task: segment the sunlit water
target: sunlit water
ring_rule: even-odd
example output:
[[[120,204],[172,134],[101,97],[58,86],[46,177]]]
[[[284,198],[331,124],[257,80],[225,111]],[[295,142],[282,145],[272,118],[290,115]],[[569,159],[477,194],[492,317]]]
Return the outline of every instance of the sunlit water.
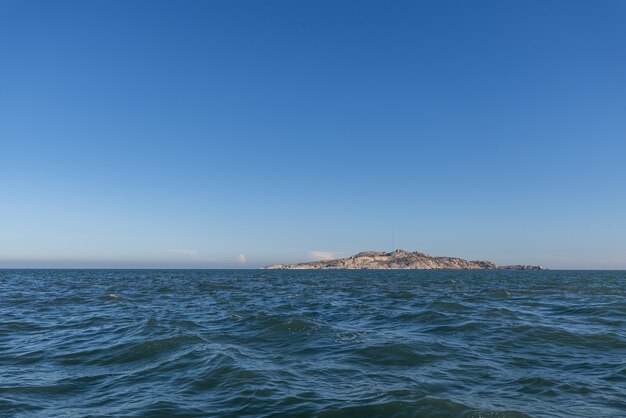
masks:
[[[420,416],[513,417],[626,416],[626,272],[492,271],[346,271],[0,270],[0,416],[318,416],[389,417]]]

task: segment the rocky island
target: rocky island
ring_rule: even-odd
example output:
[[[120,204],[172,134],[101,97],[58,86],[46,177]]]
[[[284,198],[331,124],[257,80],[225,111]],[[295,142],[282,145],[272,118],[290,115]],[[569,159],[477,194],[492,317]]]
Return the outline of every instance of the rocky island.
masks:
[[[520,265],[499,266],[490,261],[473,261],[451,257],[436,257],[420,252],[408,252],[401,249],[390,252],[367,251],[345,258],[288,264],[275,264],[264,267],[266,269],[468,269],[481,269],[494,270],[499,269],[522,270],[543,270],[542,266]]]

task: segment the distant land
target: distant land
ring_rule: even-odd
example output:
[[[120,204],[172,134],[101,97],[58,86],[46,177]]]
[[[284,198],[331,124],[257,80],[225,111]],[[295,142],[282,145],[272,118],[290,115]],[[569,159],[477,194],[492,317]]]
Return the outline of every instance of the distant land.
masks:
[[[510,270],[543,270],[542,266],[522,265],[499,266],[490,261],[473,261],[451,257],[436,257],[420,252],[409,252],[402,250],[396,250],[391,252],[368,251],[359,253],[350,257],[336,259],[288,264],[273,264],[262,268],[269,269],[461,269],[472,270],[476,269],[489,270],[505,269]]]

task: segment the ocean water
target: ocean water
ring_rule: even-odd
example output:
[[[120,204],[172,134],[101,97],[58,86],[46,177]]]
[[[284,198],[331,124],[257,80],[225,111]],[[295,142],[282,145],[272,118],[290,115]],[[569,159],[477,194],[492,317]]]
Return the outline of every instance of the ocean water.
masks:
[[[77,416],[197,416],[446,417],[591,417],[626,416],[626,272],[592,271],[347,271],[177,270],[0,270],[0,416],[72,417]]]

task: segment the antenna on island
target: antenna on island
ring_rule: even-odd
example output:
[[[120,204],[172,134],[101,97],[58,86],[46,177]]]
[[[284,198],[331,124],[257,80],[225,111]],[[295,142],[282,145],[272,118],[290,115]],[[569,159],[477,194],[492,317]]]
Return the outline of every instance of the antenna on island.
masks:
[[[391,251],[392,253],[395,249],[394,236],[394,230],[392,227],[391,236]]]

